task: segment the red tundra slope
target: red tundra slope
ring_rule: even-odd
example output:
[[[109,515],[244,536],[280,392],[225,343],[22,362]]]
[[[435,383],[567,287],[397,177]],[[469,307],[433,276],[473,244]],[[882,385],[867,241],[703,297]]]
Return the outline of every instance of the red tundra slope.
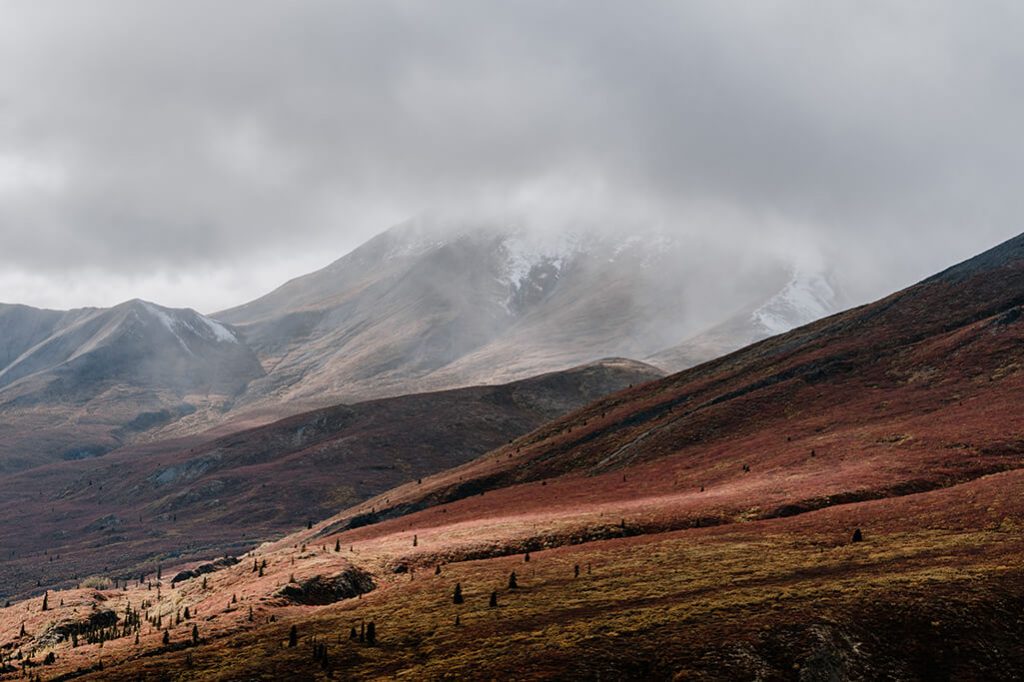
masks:
[[[49,593],[45,612],[39,597],[0,610],[0,649],[9,659],[10,675],[79,676],[89,679],[455,678],[868,680],[883,679],[1021,679],[1024,670],[1024,444],[1018,398],[1024,388],[1024,235],[884,300],[829,318],[685,372],[611,395],[462,466],[397,488],[242,557],[240,564],[181,581]],[[107,642],[73,646],[59,633],[113,619]]]
[[[95,572],[123,579],[158,564],[239,552],[395,486],[461,464],[552,419],[610,393],[661,376],[659,369],[625,359],[609,359],[504,385],[470,387],[335,406],[298,415],[264,426],[204,440],[200,437],[131,447],[93,459],[56,463],[0,477],[0,518],[4,519],[0,560],[0,601],[67,584]]]

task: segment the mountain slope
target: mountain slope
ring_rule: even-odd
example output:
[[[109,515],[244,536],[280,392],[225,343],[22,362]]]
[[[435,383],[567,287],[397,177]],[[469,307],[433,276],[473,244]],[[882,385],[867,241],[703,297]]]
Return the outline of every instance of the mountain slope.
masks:
[[[171,310],[135,299],[110,309],[85,309],[62,313],[10,306],[0,310],[4,323],[5,362],[0,371],[0,470],[11,470],[48,460],[100,454],[156,426],[200,409],[223,406],[263,371],[255,355],[227,327],[190,310]]]
[[[196,438],[124,448],[98,459],[58,463],[0,479],[0,516],[6,520],[5,549],[11,554],[0,570],[0,596],[26,590],[40,580],[52,585],[105,566],[121,575],[133,575],[138,564],[160,556],[205,555],[228,551],[326,516],[389,488],[461,464],[552,419],[607,394],[662,376],[655,368],[628,360],[609,360],[507,384],[411,395],[322,409],[256,428],[205,441]],[[63,556],[61,563],[38,563],[45,551]]]
[[[439,499],[451,495],[452,479],[485,481],[490,489],[569,474],[592,495],[599,480],[616,480],[612,470],[639,466],[643,481],[602,492],[617,498],[635,499],[638,489],[670,495],[685,507],[703,508],[702,499],[691,490],[708,484],[725,486],[737,506],[772,492],[758,503],[817,505],[835,495],[882,496],[893,490],[925,488],[1020,465],[1022,452],[1012,416],[1016,390],[1021,384],[1024,288],[1024,261],[1019,254],[1024,235],[915,286],[870,305],[844,312],[594,405],[521,440],[513,451],[468,465],[418,491],[409,491],[417,500],[432,495]],[[708,465],[721,460],[749,465],[761,475]],[[535,504],[547,505],[553,490],[536,492]],[[716,511],[724,516],[741,511],[725,506]],[[572,498],[560,491],[558,505]]]
[[[130,629],[103,644],[103,670],[94,668],[101,651],[96,644],[74,648],[46,637],[57,617],[42,611],[39,597],[0,612],[0,641],[40,657],[54,651],[53,673],[82,669],[85,679],[127,680],[171,669],[225,681],[273,675],[436,678],[441,677],[619,679],[1017,679],[1023,666],[1024,550],[1024,443],[1017,423],[1024,383],[1024,235],[904,291],[772,338],[692,369],[600,399],[459,467],[397,488],[247,554],[239,565],[171,586],[165,581],[151,609],[167,622],[167,641],[159,628],[143,628],[136,646]],[[82,607],[118,609],[153,597],[142,585],[124,590],[51,592],[50,601],[67,600],[58,617],[73,619]],[[307,596],[356,570],[370,577],[374,588],[356,598],[349,591],[311,605]],[[186,606],[201,615],[177,624],[171,617]]]
[[[394,227],[323,270],[293,280],[263,298],[215,316],[237,327],[262,359],[269,376],[251,384],[239,406],[267,406],[279,401],[314,404],[328,396],[345,400],[448,387],[511,380],[609,356],[645,357],[722,320],[721,309],[733,310],[762,299],[784,286],[785,264],[655,234],[622,236],[589,232],[548,235],[510,226],[454,223],[425,219]],[[733,278],[719,278],[710,262],[743,262]]]

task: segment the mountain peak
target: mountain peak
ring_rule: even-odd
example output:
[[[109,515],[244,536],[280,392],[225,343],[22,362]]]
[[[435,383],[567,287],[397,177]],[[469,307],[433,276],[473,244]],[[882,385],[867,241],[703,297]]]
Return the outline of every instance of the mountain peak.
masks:
[[[790,279],[783,288],[764,303],[754,310],[752,317],[756,324],[763,328],[767,335],[774,335],[786,332],[794,328],[823,317],[839,309],[840,295],[832,278],[824,272],[817,272],[794,270]]]
[[[234,332],[225,325],[201,314],[191,309],[175,309],[163,307],[153,303],[139,299],[133,299],[122,305],[156,320],[168,331],[181,341],[181,334],[189,334],[216,343],[240,343]]]

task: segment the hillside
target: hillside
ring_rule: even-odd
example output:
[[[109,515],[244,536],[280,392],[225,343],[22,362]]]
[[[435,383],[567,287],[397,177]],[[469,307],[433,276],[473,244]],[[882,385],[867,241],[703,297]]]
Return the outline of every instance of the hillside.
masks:
[[[316,677],[457,676],[608,679],[1016,679],[1024,664],[1021,656],[1024,536],[1024,448],[1016,424],[1024,330],[1024,240],[1022,236],[902,292],[751,346],[713,362],[599,400],[462,466],[404,485],[246,555],[238,566],[154,592],[134,586],[125,592],[66,593],[79,604],[146,602],[151,618],[162,613],[170,644],[160,645],[161,628],[143,625],[139,646],[128,637],[74,649],[40,639],[49,621],[37,599],[0,611],[0,639],[13,651],[57,652],[54,671],[93,668],[86,678],[129,679],[171,668],[215,680],[285,673]],[[170,615],[186,605],[199,617],[169,626]],[[357,637],[373,621],[375,643]],[[188,630],[195,623],[201,639],[189,645]],[[466,603],[452,603],[456,583]],[[297,647],[286,646],[293,624]]]
[[[22,593],[36,586],[61,584],[95,571],[132,576],[142,564],[235,551],[335,512],[392,487],[463,463],[552,419],[607,394],[662,376],[655,368],[632,361],[613,359],[503,385],[464,388],[332,407],[297,415],[269,425],[208,440],[199,437],[123,448],[101,458],[55,464],[0,478],[0,513],[6,521],[4,548],[6,561],[0,564],[0,598]]]

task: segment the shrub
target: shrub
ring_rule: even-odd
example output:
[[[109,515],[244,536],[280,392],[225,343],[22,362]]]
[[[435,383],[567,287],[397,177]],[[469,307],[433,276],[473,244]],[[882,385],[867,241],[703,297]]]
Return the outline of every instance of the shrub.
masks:
[[[82,588],[87,588],[101,590],[110,589],[113,585],[112,580],[106,577],[95,575],[94,576],[90,576],[82,580],[80,584]]]

